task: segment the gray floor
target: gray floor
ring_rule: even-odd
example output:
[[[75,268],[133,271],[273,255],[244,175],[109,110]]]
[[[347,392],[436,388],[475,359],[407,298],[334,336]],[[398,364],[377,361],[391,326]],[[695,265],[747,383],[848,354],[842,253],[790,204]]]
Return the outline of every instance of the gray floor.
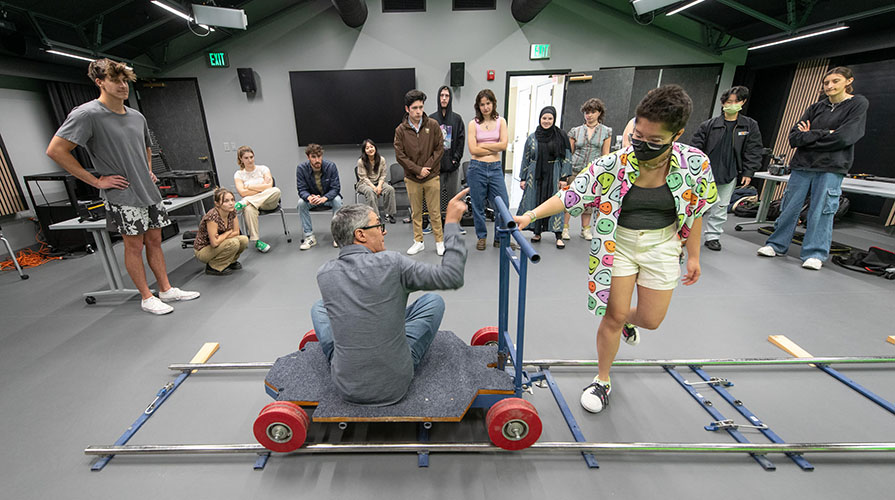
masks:
[[[263,472],[252,470],[253,456],[116,457],[103,472],[90,472],[86,445],[113,443],[174,374],[165,368],[170,363],[188,361],[206,340],[222,343],[213,361],[270,361],[295,349],[302,333],[311,328],[307,309],[318,296],[314,278],[317,267],[335,254],[328,231],[318,231],[319,247],[299,253],[297,241],[286,245],[274,218],[262,220],[262,231],[274,248],[269,254],[246,253],[243,270],[230,277],[209,277],[175,239],[164,243],[170,274],[176,286],[202,291],[200,300],[177,305],[174,314],[159,318],[140,312],[137,299],[86,306],[80,293],[101,288],[104,282],[97,255],[51,263],[29,271],[32,279],[21,282],[13,272],[0,274],[0,369],[1,475],[3,498],[274,498],[278,495],[329,498],[484,498],[498,493],[518,498],[579,496],[636,499],[699,497],[736,498],[887,498],[895,455],[807,455],[817,469],[807,473],[780,455],[771,456],[778,470],[766,473],[747,455],[599,455],[600,470],[588,470],[579,456],[522,454],[433,455],[429,469],[417,469],[414,455],[275,456]],[[619,358],[785,357],[766,340],[769,334],[784,334],[815,355],[895,355],[895,347],[884,340],[895,332],[890,321],[895,282],[848,272],[830,264],[818,273],[800,269],[796,246],[787,258],[759,259],[754,254],[763,237],[753,232],[725,233],[722,253],[704,251],[700,283],[676,290],[670,313],[658,332],[647,332],[640,347],[621,346]],[[895,441],[895,417],[814,368],[708,369],[735,382],[732,392],[788,442]],[[593,377],[591,370],[554,370],[587,439],[608,442],[732,442],[727,435],[702,430],[711,419],[661,368],[622,368],[614,371],[612,407],[598,416],[586,414],[577,404],[578,391]],[[194,374],[149,421],[131,443],[250,443],[253,417],[269,399],[262,387],[264,372]],[[548,235],[539,247],[544,260],[531,269],[525,358],[594,358],[596,320],[584,311],[587,244],[576,236],[559,252]],[[486,252],[470,251],[464,288],[445,293],[447,312],[442,326],[467,340],[477,328],[497,323],[497,252],[489,247]],[[332,426],[313,426],[309,439],[316,441],[414,441],[414,426],[357,424],[343,432]],[[527,398],[537,406],[545,425],[541,440],[567,440],[571,437],[548,391],[538,390]],[[460,424],[434,426],[433,441],[487,441],[481,415],[475,413]],[[895,400],[894,369],[843,367],[843,371],[890,401]],[[877,229],[846,224],[835,231],[835,240],[866,247],[872,243],[895,248],[895,238]],[[387,245],[402,252],[410,243],[410,227],[399,223],[388,227]],[[436,263],[433,240],[427,236],[427,250],[416,258]],[[715,394],[716,408],[733,419],[735,412]],[[313,215],[319,227],[328,225],[328,214]],[[753,442],[767,442],[757,433],[744,431]],[[291,213],[288,224],[298,233],[298,218]],[[473,248],[472,230],[465,241]]]

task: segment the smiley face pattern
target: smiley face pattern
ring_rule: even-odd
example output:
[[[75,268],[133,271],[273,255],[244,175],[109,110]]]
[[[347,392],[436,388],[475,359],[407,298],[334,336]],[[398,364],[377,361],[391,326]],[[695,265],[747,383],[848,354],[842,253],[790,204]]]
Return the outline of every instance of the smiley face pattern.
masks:
[[[609,296],[615,248],[615,232],[623,198],[640,174],[638,163],[633,148],[628,147],[597,159],[577,176],[568,189],[557,193],[564,203],[566,211],[573,216],[579,215],[586,205],[596,205],[600,210],[595,210],[594,237],[591,242],[588,270],[588,310],[598,316],[605,315]],[[674,197],[678,215],[678,233],[682,241],[687,239],[696,218],[700,217],[718,201],[718,194],[707,156],[701,150],[679,143],[674,143],[670,159],[670,167],[666,182]]]

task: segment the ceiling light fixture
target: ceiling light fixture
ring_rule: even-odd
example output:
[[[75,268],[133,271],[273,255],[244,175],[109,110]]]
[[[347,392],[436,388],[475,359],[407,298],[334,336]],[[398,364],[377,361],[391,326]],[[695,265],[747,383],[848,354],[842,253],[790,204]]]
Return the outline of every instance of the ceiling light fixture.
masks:
[[[850,27],[843,25],[815,32],[814,32],[785,39],[750,47],[746,50],[754,50],[781,44],[830,33],[847,29]]]
[[[703,2],[705,0],[695,0],[683,6],[666,13],[666,16],[671,16],[696,5]]]
[[[158,0],[152,0],[151,3],[168,11],[173,14],[185,19],[189,21],[193,20],[190,15],[177,9]]]
[[[77,59],[90,62],[92,62],[96,59],[60,51],[56,50],[46,50],[46,53]]]

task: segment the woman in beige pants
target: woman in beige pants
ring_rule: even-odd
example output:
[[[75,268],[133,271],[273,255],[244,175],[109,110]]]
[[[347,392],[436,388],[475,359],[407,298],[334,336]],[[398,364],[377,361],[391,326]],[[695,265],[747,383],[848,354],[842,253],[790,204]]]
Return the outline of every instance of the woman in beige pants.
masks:
[[[240,146],[237,152],[237,161],[240,168],[234,175],[234,180],[237,191],[242,198],[235,206],[237,212],[242,211],[244,218],[247,232],[252,246],[262,253],[268,252],[271,246],[259,239],[259,228],[258,219],[260,210],[270,210],[277,207],[280,199],[281,193],[280,189],[273,186],[273,179],[267,166],[255,164],[254,151],[248,146]]]
[[[231,274],[233,270],[241,269],[242,265],[238,261],[239,256],[247,247],[249,240],[246,236],[240,234],[239,225],[235,209],[235,199],[232,192],[225,188],[217,188],[214,194],[214,208],[207,212],[201,221],[194,244],[194,252],[198,261],[206,263],[205,274],[218,276]]]

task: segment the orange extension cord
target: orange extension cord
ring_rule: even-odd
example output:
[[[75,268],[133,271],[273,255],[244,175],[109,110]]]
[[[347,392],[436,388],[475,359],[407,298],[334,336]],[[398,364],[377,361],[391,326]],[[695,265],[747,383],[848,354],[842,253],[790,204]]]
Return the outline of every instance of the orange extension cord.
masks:
[[[36,267],[53,260],[62,260],[62,256],[49,256],[50,250],[48,244],[40,239],[41,230],[35,235],[35,239],[40,245],[39,250],[35,251],[29,248],[24,249],[19,251],[16,257],[20,265],[23,269]],[[0,271],[15,271],[16,267],[12,259],[0,262]]]

